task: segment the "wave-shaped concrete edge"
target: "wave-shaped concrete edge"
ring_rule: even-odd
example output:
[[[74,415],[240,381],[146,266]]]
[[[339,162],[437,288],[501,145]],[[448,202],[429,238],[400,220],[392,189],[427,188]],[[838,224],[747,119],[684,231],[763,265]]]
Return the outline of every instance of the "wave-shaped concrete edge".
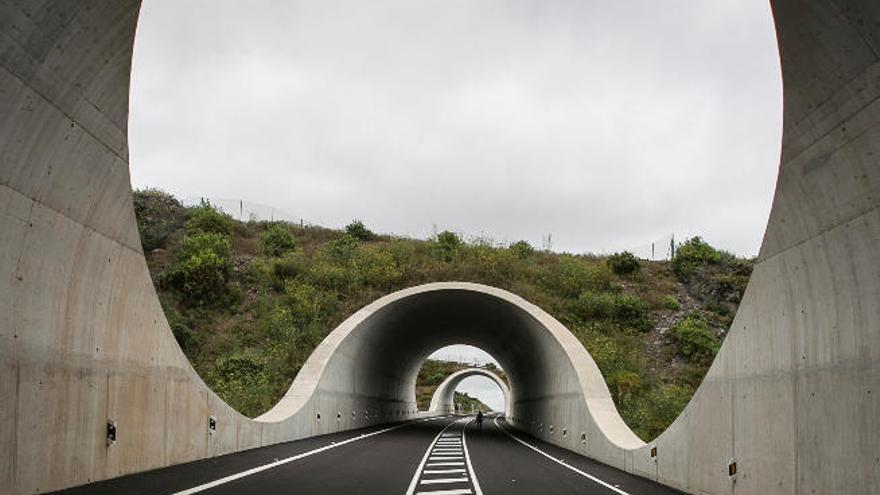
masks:
[[[345,397],[358,417],[316,418],[335,394],[309,394],[325,376],[337,391],[344,378],[304,369],[278,407],[287,407],[288,420],[248,420],[222,403],[197,376],[175,342],[157,300],[140,248],[130,197],[127,138],[128,87],[138,3],[116,0],[93,3],[42,2],[24,4],[0,0],[0,251],[0,398],[0,447],[0,492],[36,493],[326,432],[416,415],[408,401],[371,403],[365,396]],[[643,446],[622,423],[593,362],[568,331],[552,331],[571,355],[579,393],[551,397],[559,407],[545,408],[533,399],[514,405],[512,424],[546,440],[691,493],[872,493],[880,483],[880,386],[880,269],[875,248],[880,235],[880,63],[880,11],[868,0],[772,2],[780,48],[785,102],[783,152],[773,207],[755,272],[727,339],[696,395],[676,422],[657,439]],[[109,447],[105,440],[107,419],[118,422],[119,440]],[[324,342],[306,367],[329,357],[319,354],[333,348]],[[212,434],[207,427],[207,417],[214,416],[219,427]],[[737,480],[728,476],[728,464],[736,460]],[[554,378],[569,386],[567,372]],[[582,434],[560,436],[563,427]]]
[[[510,410],[510,404],[511,394],[506,382],[500,378],[497,374],[485,369],[475,368],[469,368],[455,372],[450,375],[436,388],[429,405],[428,411],[439,414],[447,414],[456,412],[454,404],[454,394],[457,387],[464,379],[474,376],[483,376],[488,378],[497,384],[503,395],[505,402],[505,410]]]

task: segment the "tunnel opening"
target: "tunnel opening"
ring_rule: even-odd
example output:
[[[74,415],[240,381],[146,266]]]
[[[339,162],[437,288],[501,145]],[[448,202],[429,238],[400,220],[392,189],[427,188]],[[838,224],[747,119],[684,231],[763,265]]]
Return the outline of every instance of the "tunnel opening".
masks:
[[[510,386],[506,374],[491,355],[476,347],[464,345],[450,345],[434,351],[423,363],[419,371],[416,386],[416,397],[419,411],[436,411],[435,396],[449,385],[453,393],[454,411],[472,410],[472,406],[485,411],[490,410],[501,411],[505,410],[507,396]],[[471,370],[453,383],[447,383],[451,376],[461,375],[464,370]]]

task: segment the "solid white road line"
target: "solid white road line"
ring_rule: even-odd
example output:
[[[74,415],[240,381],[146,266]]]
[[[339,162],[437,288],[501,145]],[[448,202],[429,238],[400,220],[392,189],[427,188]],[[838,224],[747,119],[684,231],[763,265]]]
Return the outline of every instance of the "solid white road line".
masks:
[[[421,480],[419,484],[437,484],[460,483],[468,483],[468,477],[460,477],[458,478],[447,478],[425,479]]]
[[[421,491],[416,493],[415,495],[468,495],[474,493],[469,489],[450,489],[452,490]]]
[[[480,486],[472,464],[467,446],[467,432],[466,434],[467,427],[473,419],[466,423],[462,431],[462,443],[465,455],[467,466],[474,488],[476,495],[482,495],[481,487]]]
[[[569,464],[562,460],[558,459],[534,446],[518,438],[499,425],[496,417],[493,421],[498,428],[516,441],[549,459],[578,474],[585,477],[598,484],[620,495],[632,495],[602,480],[579,469]]]
[[[189,495],[201,492],[214,487],[255,474],[316,454],[361,440],[392,431],[419,422],[434,421],[442,417],[434,417],[415,421],[413,421],[365,434],[361,434],[357,436],[319,448],[269,463],[197,486],[181,491],[173,493],[172,495]]]

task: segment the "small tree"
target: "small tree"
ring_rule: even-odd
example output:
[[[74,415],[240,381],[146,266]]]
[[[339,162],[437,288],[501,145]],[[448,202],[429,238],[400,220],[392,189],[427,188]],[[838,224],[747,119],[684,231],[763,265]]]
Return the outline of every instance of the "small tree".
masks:
[[[628,275],[634,273],[640,269],[640,263],[637,257],[630,252],[625,251],[611,255],[607,258],[606,262],[613,272],[618,275]]]
[[[214,233],[228,236],[232,233],[234,226],[234,222],[232,217],[216,208],[208,201],[202,200],[199,206],[192,208],[189,213],[189,217],[186,224],[187,230],[191,233]]]
[[[524,240],[520,240],[510,245],[510,249],[518,258],[523,259],[530,257],[534,253],[535,249],[528,242]]]
[[[721,253],[704,241],[698,235],[679,245],[672,260],[673,269],[677,276],[683,281],[688,281],[692,275],[696,272],[699,266],[718,263],[721,259]]]
[[[443,231],[438,234],[433,247],[433,252],[436,257],[442,261],[449,262],[457,257],[464,244],[458,235],[450,231]]]
[[[268,225],[266,229],[261,235],[259,241],[261,251],[268,256],[277,257],[293,251],[296,247],[295,238],[288,228],[282,223],[275,222]]]
[[[197,305],[214,300],[219,296],[227,292],[227,283],[231,267],[231,248],[229,240],[223,235],[212,233],[201,233],[186,238],[176,253],[176,260],[165,278],[172,286],[184,294],[192,298]]]
[[[692,361],[706,363],[711,361],[720,348],[720,343],[718,339],[711,330],[708,324],[704,319],[697,315],[692,314],[677,324],[672,330],[680,352]]]
[[[345,227],[345,232],[349,235],[361,241],[370,241],[376,239],[376,234],[366,227],[362,221],[358,220],[355,220]]]

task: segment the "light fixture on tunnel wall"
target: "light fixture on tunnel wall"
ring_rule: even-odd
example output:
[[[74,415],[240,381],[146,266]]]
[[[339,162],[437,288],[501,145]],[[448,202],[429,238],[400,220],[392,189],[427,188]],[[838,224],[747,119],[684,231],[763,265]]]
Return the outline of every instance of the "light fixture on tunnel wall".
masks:
[[[555,426],[551,425],[549,427],[549,432],[551,435],[554,434],[554,427]]]
[[[108,419],[107,423],[106,434],[106,442],[108,446],[115,444],[117,440],[117,422]]]
[[[650,450],[650,457],[656,461],[657,455],[657,448],[656,446],[652,446]]]
[[[586,444],[587,442],[587,437],[585,432],[582,432],[581,435],[581,442],[582,444]]]
[[[217,426],[216,418],[213,416],[209,416],[208,421],[208,425],[209,435],[213,435],[215,433]]]
[[[341,411],[338,411],[336,417],[336,419],[337,423],[341,422],[341,418],[342,416]]]
[[[357,421],[356,420],[356,413],[353,409],[351,413],[352,421],[353,422]]]
[[[728,474],[729,478],[732,482],[736,482],[738,472],[737,463],[737,459],[733,458],[729,460],[728,469]]]
[[[316,422],[320,423],[321,419],[321,414],[322,413],[318,412],[316,414]]]
[[[567,437],[568,433],[568,432],[567,428],[563,428],[562,433],[563,437]]]

